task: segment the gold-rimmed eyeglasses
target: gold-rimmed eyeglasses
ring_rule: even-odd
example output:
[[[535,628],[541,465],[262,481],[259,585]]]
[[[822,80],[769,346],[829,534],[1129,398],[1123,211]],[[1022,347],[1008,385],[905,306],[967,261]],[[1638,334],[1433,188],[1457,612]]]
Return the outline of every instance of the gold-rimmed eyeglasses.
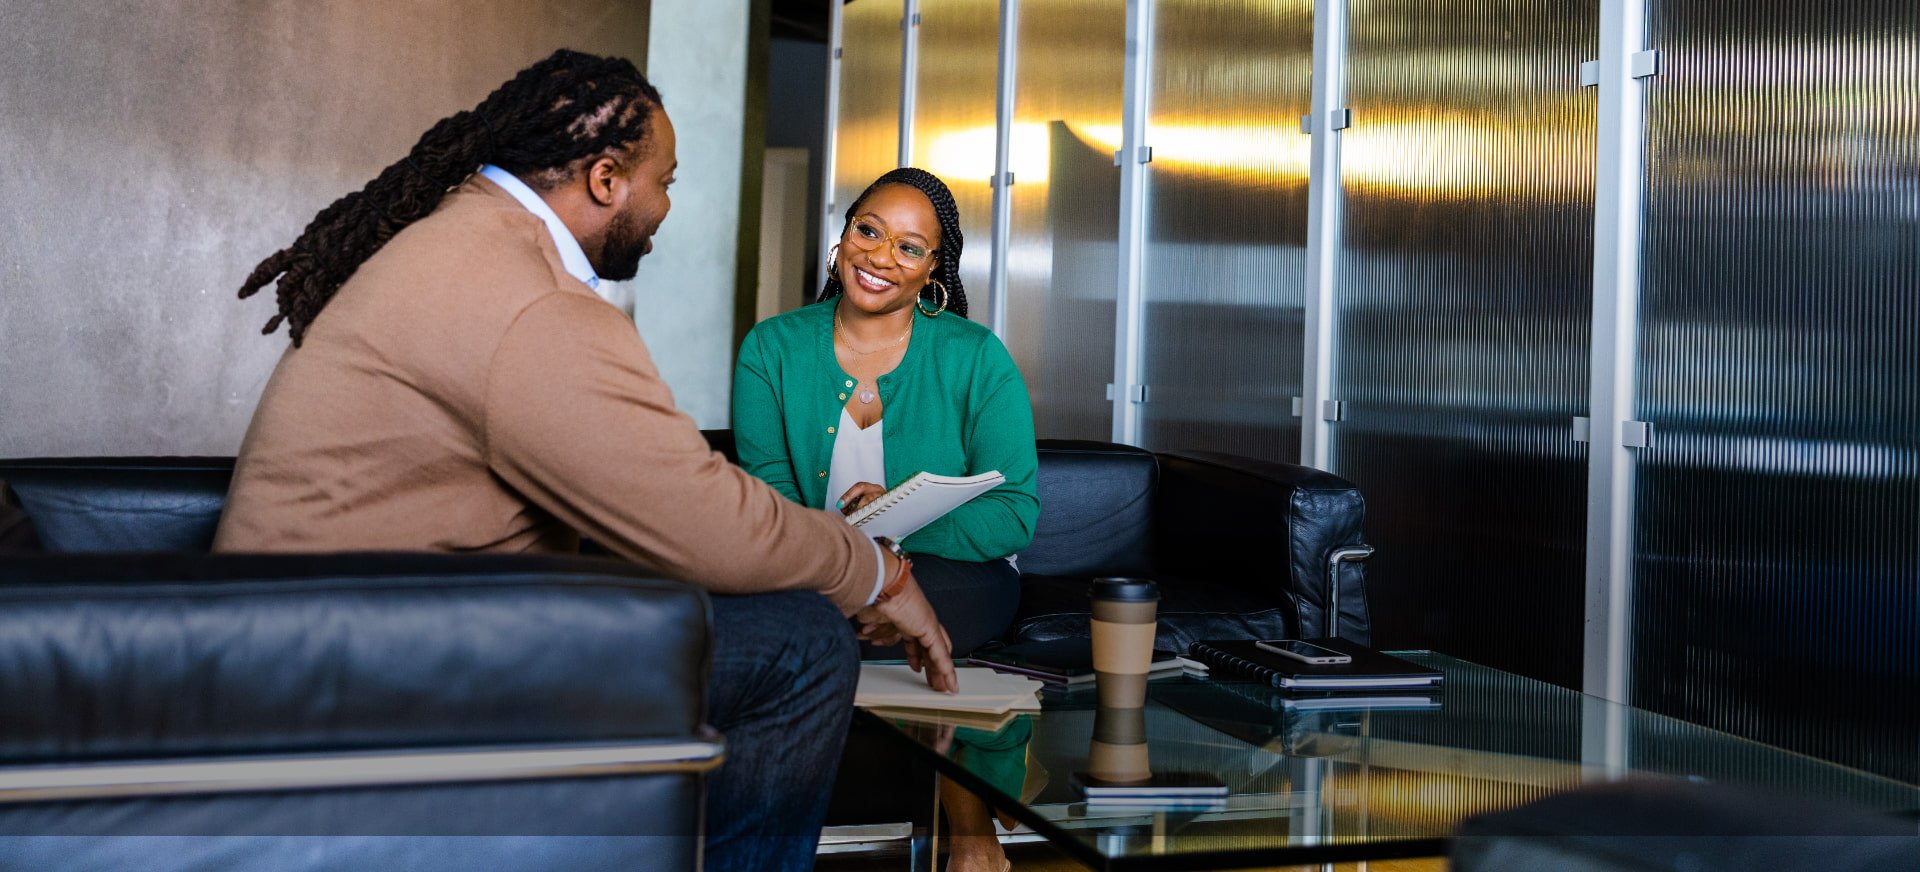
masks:
[[[855,220],[849,224],[843,239],[862,251],[871,252],[877,250],[884,243],[890,243],[896,261],[910,268],[919,268],[930,260],[933,253],[924,243],[915,238],[901,238],[888,234],[872,223],[862,220]]]

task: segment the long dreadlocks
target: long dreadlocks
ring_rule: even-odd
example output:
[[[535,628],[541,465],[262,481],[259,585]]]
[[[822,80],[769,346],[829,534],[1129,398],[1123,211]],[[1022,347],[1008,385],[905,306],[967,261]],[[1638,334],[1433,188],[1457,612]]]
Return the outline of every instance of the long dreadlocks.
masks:
[[[967,317],[968,307],[959,269],[964,240],[959,221],[958,210],[951,193],[945,183],[932,173],[914,167],[902,167],[887,172],[866,188],[846,211],[842,235],[866,199],[878,189],[891,184],[907,185],[924,193],[933,206],[941,231],[941,246],[933,252],[937,258],[933,278],[947,289],[946,308],[963,318]],[[816,300],[822,301],[841,294],[844,288],[837,274],[830,274]],[[930,304],[938,305],[940,301],[938,292],[931,284],[920,293]]]
[[[244,299],[277,280],[278,311],[261,331],[270,334],[287,321],[293,345],[298,346],[315,317],[350,276],[400,230],[429,214],[450,189],[488,162],[548,190],[570,179],[575,160],[610,153],[627,160],[644,135],[652,109],[660,105],[660,95],[630,61],[562,49],[514,76],[474,108],[441,120],[424,133],[406,157],[384,169],[360,190],[343,196],[319,213],[292,244],[268,257],[253,269],[238,293]]]

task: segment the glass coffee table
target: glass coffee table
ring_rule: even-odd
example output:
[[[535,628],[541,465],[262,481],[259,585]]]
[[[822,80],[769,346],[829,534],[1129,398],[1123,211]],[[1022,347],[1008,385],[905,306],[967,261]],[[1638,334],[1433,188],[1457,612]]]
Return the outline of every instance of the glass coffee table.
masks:
[[[1194,773],[1224,782],[1230,791],[1223,804],[1203,808],[1089,807],[1072,781],[1088,768],[1097,710],[1093,685],[1047,689],[1041,713],[993,732],[887,719],[862,710],[857,716],[931,761],[937,770],[1016,818],[1027,828],[1094,870],[1220,869],[1445,855],[1449,835],[1463,818],[1528,802],[1589,783],[1634,778],[1668,778],[1751,786],[1787,794],[1907,813],[1920,808],[1920,788],[1432,652],[1392,652],[1446,673],[1444,691],[1428,696],[1382,693],[1363,706],[1348,700],[1297,700],[1241,679],[1176,675],[1152,681],[1145,710],[1145,763],[1155,774]],[[931,851],[916,851],[916,865],[930,863]]]

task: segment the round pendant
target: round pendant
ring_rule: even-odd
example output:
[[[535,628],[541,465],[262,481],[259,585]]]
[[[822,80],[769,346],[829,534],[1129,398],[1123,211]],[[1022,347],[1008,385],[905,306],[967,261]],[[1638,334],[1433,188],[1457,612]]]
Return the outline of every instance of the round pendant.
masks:
[[[860,401],[864,404],[871,404],[877,396],[869,389],[861,389],[858,394]]]

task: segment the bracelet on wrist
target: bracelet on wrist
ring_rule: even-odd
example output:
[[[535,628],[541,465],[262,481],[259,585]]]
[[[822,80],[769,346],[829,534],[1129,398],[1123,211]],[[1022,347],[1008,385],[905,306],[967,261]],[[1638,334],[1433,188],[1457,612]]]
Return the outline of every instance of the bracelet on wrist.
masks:
[[[878,605],[887,601],[898,594],[904,589],[906,581],[910,576],[911,558],[896,542],[886,537],[876,537],[875,542],[895,555],[900,564],[893,577],[874,599],[873,604]]]

